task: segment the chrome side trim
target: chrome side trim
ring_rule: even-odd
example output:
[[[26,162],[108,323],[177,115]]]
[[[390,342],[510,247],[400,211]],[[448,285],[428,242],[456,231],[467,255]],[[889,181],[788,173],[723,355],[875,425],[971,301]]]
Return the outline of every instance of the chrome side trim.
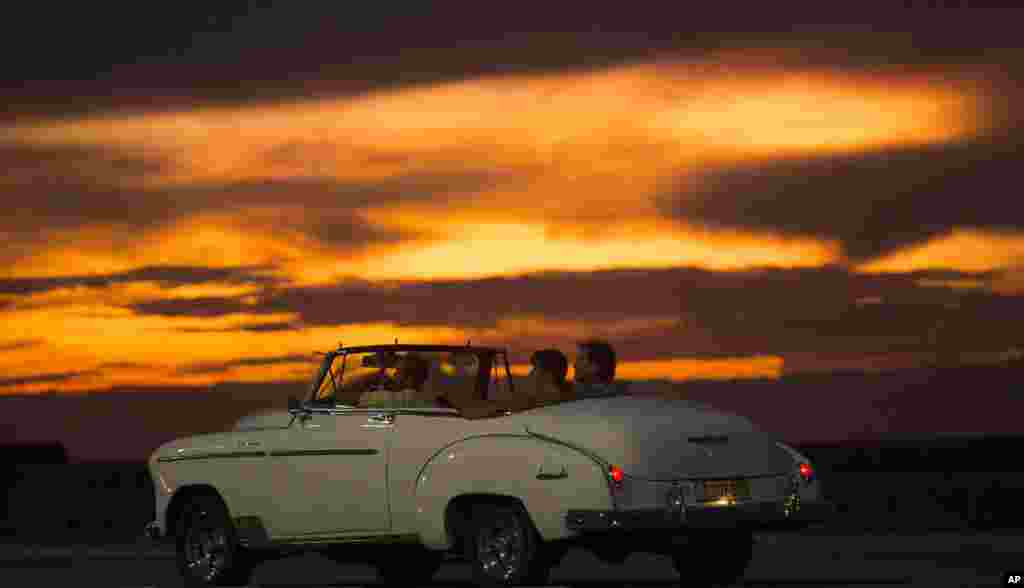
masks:
[[[445,416],[461,416],[457,409],[449,408],[437,408],[421,407],[415,408],[411,407],[407,408],[395,407],[375,407],[371,408],[353,407],[342,405],[334,407],[307,407],[311,414],[326,415],[333,415],[335,416],[353,414],[399,414]]]
[[[386,533],[375,535],[335,535],[295,536],[276,538],[273,542],[281,544],[310,544],[343,543],[361,544],[366,543],[372,544],[379,543],[385,544],[394,543],[419,543],[419,536],[414,534],[399,534]]]
[[[156,461],[160,463],[165,463],[183,461],[208,459],[223,458],[241,458],[264,457],[267,455],[265,451],[234,451],[230,452],[205,452],[194,454],[185,454],[179,455],[158,457]]]
[[[342,455],[346,456],[363,455],[376,455],[380,452],[376,449],[326,449],[324,450],[276,450],[269,453],[270,457],[288,457],[311,456],[319,456]]]

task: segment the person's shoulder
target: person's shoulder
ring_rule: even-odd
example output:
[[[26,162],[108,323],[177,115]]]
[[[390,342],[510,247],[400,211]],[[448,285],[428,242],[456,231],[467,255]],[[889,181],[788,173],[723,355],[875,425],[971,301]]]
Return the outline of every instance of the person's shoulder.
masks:
[[[580,399],[589,398],[596,396],[597,391],[594,384],[585,382],[573,382],[572,386],[572,390],[575,396]]]
[[[577,398],[599,398],[624,394],[627,390],[628,385],[624,382],[613,381],[607,382],[585,383],[575,382],[573,390]]]

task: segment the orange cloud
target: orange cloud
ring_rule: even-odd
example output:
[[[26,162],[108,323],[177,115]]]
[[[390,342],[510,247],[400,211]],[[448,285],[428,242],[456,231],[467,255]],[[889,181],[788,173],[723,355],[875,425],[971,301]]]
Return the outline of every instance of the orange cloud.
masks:
[[[1019,235],[977,230],[956,230],[950,235],[938,238],[918,246],[899,251],[879,259],[860,265],[856,270],[865,273],[895,273],[928,270],[945,269],[963,272],[996,272],[992,276],[970,280],[945,280],[940,284],[934,281],[932,285],[942,285],[956,289],[984,289],[1006,295],[1024,295],[1024,236]]]
[[[157,190],[202,185],[212,186],[208,200],[217,201],[216,186],[314,177],[355,186],[419,172],[495,170],[508,180],[467,193],[449,192],[441,185],[434,200],[359,207],[371,225],[386,229],[398,226],[428,232],[441,227],[441,240],[417,244],[357,264],[365,252],[336,251],[297,231],[246,226],[245,218],[301,214],[307,220],[318,213],[286,200],[246,204],[246,187],[231,196],[242,201],[228,211],[192,216],[144,236],[148,247],[130,251],[97,251],[81,243],[103,242],[95,235],[22,262],[16,272],[53,271],[71,263],[87,267],[126,267],[159,259],[183,263],[227,264],[272,259],[292,266],[289,275],[307,283],[355,270],[376,277],[469,276],[550,268],[691,265],[727,270],[762,265],[795,266],[836,262],[835,243],[789,240],[695,227],[673,229],[660,222],[651,197],[664,182],[686,171],[742,159],[845,152],[950,141],[984,131],[985,87],[959,80],[938,85],[926,75],[865,75],[821,69],[779,70],[725,56],[720,62],[664,61],[592,72],[483,78],[341,99],[95,117],[2,129],[6,138],[38,146],[90,146],[158,159],[166,164],[121,179],[124,188]],[[347,196],[339,193],[336,206],[345,207]]]
[[[1024,265],[1024,236],[986,231],[963,229],[920,245],[863,264],[856,269],[865,273],[879,273],[906,272],[933,269],[950,269],[965,272],[983,272],[1011,268]]]
[[[0,272],[3,277],[103,274],[149,265],[272,266],[274,277],[290,285],[326,284],[348,275],[370,280],[468,278],[553,270],[573,271],[688,266],[725,271],[764,267],[817,267],[842,261],[837,243],[821,238],[783,238],[770,233],[681,225],[663,220],[652,198],[666,183],[716,165],[808,155],[853,152],[954,141],[986,132],[992,122],[985,117],[989,88],[959,78],[939,85],[929,75],[863,74],[807,68],[784,71],[725,59],[714,69],[706,62],[662,61],[584,73],[491,77],[335,99],[91,117],[0,128],[0,140],[39,149],[72,147],[131,155],[133,173],[104,176],[120,198],[164,198],[175,218],[142,219],[136,231],[85,215],[76,226],[49,230],[46,218],[36,219],[48,237]],[[16,339],[40,339],[80,375],[59,383],[61,390],[115,382],[181,382],[178,368],[201,361],[227,361],[263,348],[292,354],[333,347],[341,334],[334,328],[257,332],[229,331],[247,321],[293,321],[294,314],[253,312],[214,318],[138,316],[123,308],[140,299],[246,295],[257,285],[207,284],[169,288],[133,283],[102,290],[58,290],[17,300],[4,318]],[[960,236],[955,244],[937,245],[863,266],[862,271],[890,271],[898,267],[1003,266],[1018,248],[1016,240]],[[752,377],[779,373],[778,359],[768,357],[731,360],[679,360],[622,364],[624,377]],[[345,344],[400,340],[462,341],[464,331],[370,323],[345,328]],[[0,367],[19,377],[52,371],[52,360],[26,348],[0,355]],[[307,229],[339,216],[385,238],[363,242],[353,238],[334,243]],[[239,378],[292,377],[295,366],[233,366],[226,375]],[[587,324],[535,322],[537,336],[587,332]],[[504,317],[491,336],[506,337],[532,317]],[[160,369],[101,369],[104,364],[134,361]],[[967,261],[963,244],[987,254],[986,261]],[[193,374],[188,382],[211,382],[225,375]],[[322,182],[311,187],[295,180]]]
[[[665,380],[679,382],[690,380],[721,380],[763,378],[775,379],[782,375],[783,361],[781,357],[768,356],[745,357],[732,358],[700,359],[678,358],[674,359],[618,362],[616,366],[616,380]],[[512,375],[524,376],[528,374],[532,368],[529,364],[511,364]],[[567,377],[570,381],[573,376],[571,366]]]

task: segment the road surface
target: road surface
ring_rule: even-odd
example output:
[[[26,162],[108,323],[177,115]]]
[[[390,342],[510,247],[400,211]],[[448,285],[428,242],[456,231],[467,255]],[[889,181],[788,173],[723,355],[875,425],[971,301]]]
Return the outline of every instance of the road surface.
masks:
[[[867,535],[845,536],[782,534],[759,535],[752,565],[740,586],[800,587],[835,586],[865,587],[904,586],[999,586],[1002,572],[1024,567],[1024,533],[980,534],[935,533],[928,535]],[[8,544],[0,546],[0,587],[83,585],[128,588],[179,586],[170,549],[141,542],[131,545],[44,547]],[[552,574],[552,586],[596,587],[627,586],[659,587],[679,585],[668,558],[635,553],[622,565],[605,564],[586,551],[573,549]],[[370,586],[379,584],[373,568],[361,565],[341,565],[312,552],[262,564],[254,574],[252,586],[289,588]],[[429,587],[469,587],[469,568],[461,562],[446,563]]]

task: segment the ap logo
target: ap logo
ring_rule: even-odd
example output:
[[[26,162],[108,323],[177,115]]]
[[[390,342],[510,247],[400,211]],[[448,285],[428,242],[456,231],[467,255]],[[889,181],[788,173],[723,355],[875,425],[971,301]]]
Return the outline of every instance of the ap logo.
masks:
[[[1024,575],[1015,573],[1008,573],[1003,577],[1005,578],[1004,585],[1024,586]]]

